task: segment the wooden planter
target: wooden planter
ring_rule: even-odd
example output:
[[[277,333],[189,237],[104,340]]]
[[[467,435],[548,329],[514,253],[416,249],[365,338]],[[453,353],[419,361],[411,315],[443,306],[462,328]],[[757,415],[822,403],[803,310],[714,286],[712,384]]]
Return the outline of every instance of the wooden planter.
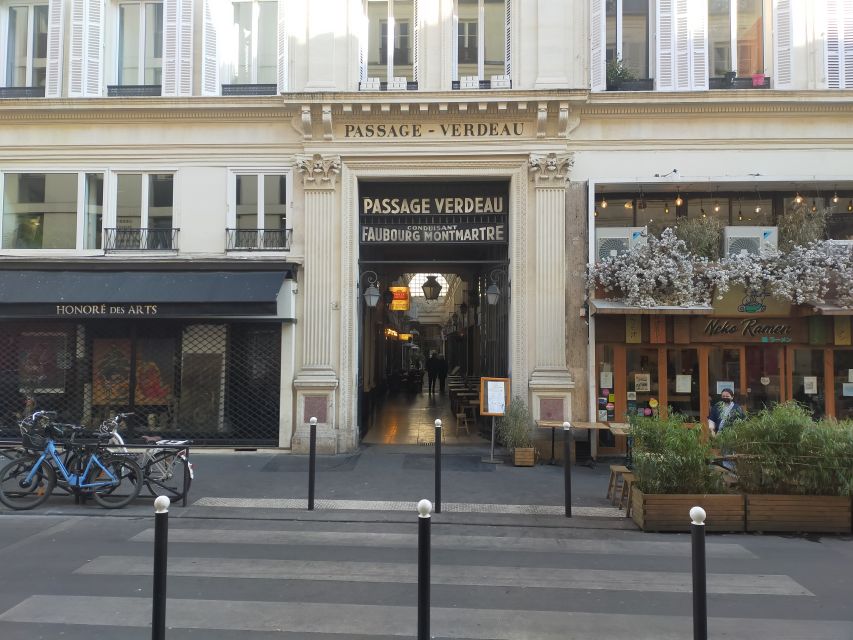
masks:
[[[632,489],[632,518],[639,527],[645,531],[669,531],[688,532],[690,528],[689,512],[692,507],[699,506],[706,510],[706,531],[741,532],[745,530],[745,500],[743,495],[729,494],[708,495],[698,494],[644,494],[635,485]]]
[[[746,531],[782,532],[851,533],[851,498],[842,496],[759,495],[747,495],[746,500]]]
[[[528,448],[515,448],[513,452],[514,466],[527,466],[531,467],[534,466],[535,458],[535,450],[532,446]]]

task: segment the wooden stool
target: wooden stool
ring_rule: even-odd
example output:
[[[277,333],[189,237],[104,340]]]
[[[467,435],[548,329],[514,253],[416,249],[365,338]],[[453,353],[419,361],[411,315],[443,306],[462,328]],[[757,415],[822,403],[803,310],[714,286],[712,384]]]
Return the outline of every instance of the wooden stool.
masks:
[[[615,504],[616,496],[616,492],[619,491],[622,474],[629,472],[629,469],[623,465],[610,465],[610,475],[606,497],[611,501],[611,504]]]
[[[470,435],[469,426],[473,420],[469,415],[467,410],[463,407],[463,411],[456,414],[456,435],[458,436],[461,429],[463,429],[467,435]]]
[[[623,509],[623,503],[625,503],[626,513],[626,517],[630,515],[631,497],[631,488],[636,478],[636,476],[632,473],[622,473],[622,487],[619,502],[619,508]]]

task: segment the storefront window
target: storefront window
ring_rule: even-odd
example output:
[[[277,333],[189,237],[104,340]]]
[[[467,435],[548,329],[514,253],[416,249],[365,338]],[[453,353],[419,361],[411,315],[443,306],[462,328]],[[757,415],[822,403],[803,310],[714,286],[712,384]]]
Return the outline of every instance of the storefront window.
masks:
[[[761,410],[781,400],[781,366],[781,352],[779,348],[767,346],[753,347],[746,347],[746,365],[747,373],[746,384],[747,388],[746,397],[742,399],[741,405],[749,412]]]
[[[604,422],[616,420],[615,405],[614,380],[615,375],[614,366],[614,348],[609,345],[600,345],[599,350],[599,360],[597,398],[597,422]],[[607,448],[615,446],[615,436],[607,430],[597,430],[598,440],[598,446]]]
[[[712,403],[718,400],[721,391],[725,388],[730,388],[735,392],[735,396],[739,401],[740,381],[740,349],[712,348],[709,353],[709,395]]]
[[[836,403],[836,416],[839,420],[848,419],[853,419],[853,350],[836,350],[834,354],[834,383]]]
[[[667,354],[667,401],[670,410],[683,416],[690,422],[699,422],[700,418],[699,369],[698,354],[697,349],[668,349]]]
[[[824,379],[824,353],[822,349],[795,349],[793,356],[794,361],[793,370],[793,399],[807,406],[813,412],[815,419],[823,416],[825,412]]]
[[[658,349],[627,349],[627,410],[629,415],[641,415],[648,416],[652,415],[656,408],[660,397],[658,379]]]

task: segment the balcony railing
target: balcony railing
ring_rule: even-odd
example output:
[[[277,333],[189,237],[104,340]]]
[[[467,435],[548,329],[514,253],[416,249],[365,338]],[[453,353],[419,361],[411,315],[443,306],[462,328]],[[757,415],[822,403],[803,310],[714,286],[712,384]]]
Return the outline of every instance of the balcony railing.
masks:
[[[0,90],[0,98],[24,98],[45,97],[45,87],[2,87]]]
[[[107,93],[108,97],[149,97],[162,95],[162,89],[161,85],[107,85]]]
[[[127,251],[177,251],[179,229],[113,228],[105,228],[104,233],[104,252]]]
[[[229,228],[225,230],[227,235],[226,246],[226,251],[290,251],[293,229],[237,229]]]

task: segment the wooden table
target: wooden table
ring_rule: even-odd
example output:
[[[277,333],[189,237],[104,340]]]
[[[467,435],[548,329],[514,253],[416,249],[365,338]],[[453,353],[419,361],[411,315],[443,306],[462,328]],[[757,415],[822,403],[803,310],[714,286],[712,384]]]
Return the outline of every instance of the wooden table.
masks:
[[[617,436],[628,436],[630,429],[630,423],[606,422],[572,422],[573,426],[575,427],[594,430],[607,430]],[[630,447],[626,454],[626,461],[630,461]]]
[[[555,464],[555,430],[558,428],[562,428],[564,421],[544,420],[537,420],[536,423],[538,428],[547,428],[551,429],[551,456],[548,464],[551,465]],[[575,457],[575,451],[572,447],[572,456]]]

